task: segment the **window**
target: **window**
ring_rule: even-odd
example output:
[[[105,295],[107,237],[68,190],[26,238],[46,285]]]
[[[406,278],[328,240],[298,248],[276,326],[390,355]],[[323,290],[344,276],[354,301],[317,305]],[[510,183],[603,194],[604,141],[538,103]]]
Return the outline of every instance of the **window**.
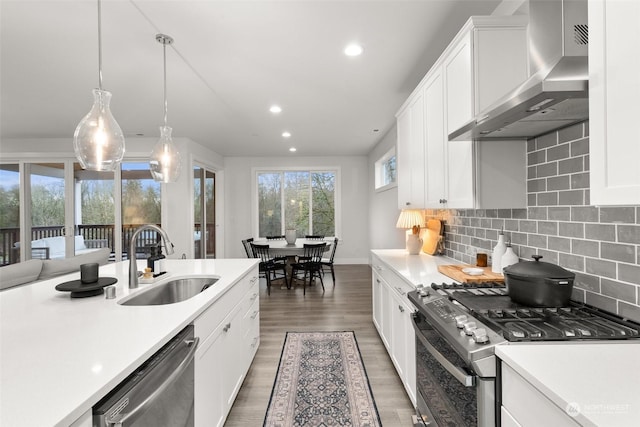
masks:
[[[257,171],[256,176],[258,216],[258,235],[262,237],[270,235],[284,235],[286,229],[296,229],[299,237],[308,234],[322,234],[326,236],[336,236],[336,206],[337,170],[295,170],[271,171]]]
[[[384,190],[392,187],[396,185],[396,159],[395,148],[392,148],[379,159],[375,164],[375,190]]]

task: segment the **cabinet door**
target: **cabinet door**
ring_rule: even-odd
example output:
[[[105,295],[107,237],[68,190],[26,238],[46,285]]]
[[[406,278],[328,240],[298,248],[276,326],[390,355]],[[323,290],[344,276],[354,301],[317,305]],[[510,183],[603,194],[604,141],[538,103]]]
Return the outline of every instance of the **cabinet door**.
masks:
[[[246,363],[238,363],[238,354],[244,350],[242,344],[242,304],[238,304],[231,312],[205,341],[199,346],[195,356],[195,376],[194,417],[196,426],[222,426],[239,388],[242,383],[243,375],[246,369]]]
[[[392,295],[390,308],[392,320],[392,326],[393,334],[391,338],[391,357],[408,394],[414,405],[416,400],[415,361],[415,337],[411,319],[412,312],[407,303],[405,296],[391,291]]]
[[[382,331],[382,310],[381,289],[382,283],[381,279],[375,270],[375,266],[373,266],[372,285],[372,293],[373,315],[373,323],[380,334]]]
[[[425,83],[424,91],[425,107],[425,166],[426,181],[425,194],[425,208],[442,208],[446,195],[445,171],[446,159],[446,137],[444,129],[444,92],[442,70],[439,68],[432,71],[431,77]]]
[[[458,43],[444,63],[444,69],[446,85],[447,134],[459,128],[473,118],[473,113],[472,108],[473,104],[472,91],[473,85],[472,66],[471,33],[467,33]]]
[[[397,144],[398,150],[397,156],[398,170],[398,206],[402,209],[420,209],[424,207],[424,125],[424,100],[421,91],[418,91],[405,111],[398,116],[397,123],[398,140]]]
[[[640,169],[637,164],[640,157],[640,128],[637,123],[640,112],[640,81],[638,73],[640,69],[640,25],[640,2],[632,1],[589,0],[589,62],[590,164],[591,204],[600,205],[640,204]]]

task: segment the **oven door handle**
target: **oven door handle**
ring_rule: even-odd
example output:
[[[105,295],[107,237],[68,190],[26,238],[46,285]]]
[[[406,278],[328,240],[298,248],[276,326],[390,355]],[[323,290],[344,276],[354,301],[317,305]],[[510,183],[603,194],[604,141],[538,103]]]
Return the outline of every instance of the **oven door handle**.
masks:
[[[467,387],[471,387],[475,386],[475,375],[469,375],[463,370],[453,364],[448,360],[433,346],[428,342],[414,322],[412,322],[417,337],[425,348],[438,362],[441,366],[462,384]]]

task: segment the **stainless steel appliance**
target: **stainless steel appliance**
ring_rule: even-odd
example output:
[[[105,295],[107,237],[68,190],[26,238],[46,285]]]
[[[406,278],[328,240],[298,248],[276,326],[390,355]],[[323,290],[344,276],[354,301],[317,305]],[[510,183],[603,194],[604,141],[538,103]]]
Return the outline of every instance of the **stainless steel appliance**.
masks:
[[[194,337],[194,327],[189,325],[120,384],[108,395],[96,404],[93,409],[93,426],[98,427],[115,426],[156,427],[160,426],[183,427],[194,426],[194,365],[193,360],[199,339]]]
[[[530,77],[512,91],[481,112],[471,121],[449,134],[449,140],[466,140],[531,138],[588,119],[588,43],[587,2],[583,0],[529,0],[529,63]]]
[[[434,284],[429,287],[419,286],[417,290],[408,293],[408,297],[417,310],[413,318],[416,335],[417,418],[425,426],[500,426],[500,399],[494,346],[514,341],[640,339],[640,325],[586,305],[575,303],[559,308],[529,307],[513,303],[502,283],[465,283],[461,284]]]

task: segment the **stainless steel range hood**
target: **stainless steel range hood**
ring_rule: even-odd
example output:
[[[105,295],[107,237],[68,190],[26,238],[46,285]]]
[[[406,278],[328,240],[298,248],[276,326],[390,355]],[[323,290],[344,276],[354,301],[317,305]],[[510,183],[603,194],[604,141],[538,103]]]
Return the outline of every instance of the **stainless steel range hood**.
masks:
[[[461,128],[449,134],[449,140],[516,139],[529,139],[578,122],[588,119],[588,61],[587,0],[529,0],[529,67],[531,75],[527,80],[506,96],[499,100]]]

